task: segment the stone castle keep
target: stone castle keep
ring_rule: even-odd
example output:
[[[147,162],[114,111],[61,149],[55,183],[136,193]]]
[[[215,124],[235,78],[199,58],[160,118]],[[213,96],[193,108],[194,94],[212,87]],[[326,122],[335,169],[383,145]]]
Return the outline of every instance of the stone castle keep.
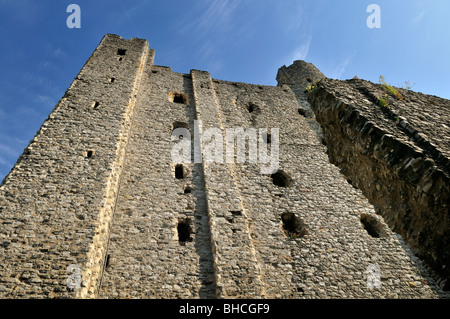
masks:
[[[343,81],[328,79],[311,64],[299,60],[278,70],[276,87],[215,80],[205,71],[191,70],[189,74],[175,73],[170,68],[154,64],[155,52],[144,39],[126,39],[108,34],[103,39],[0,186],[0,298],[448,298],[450,225],[448,208],[449,196],[450,145],[449,100],[401,89],[397,97],[387,93],[384,86],[357,79]],[[194,136],[195,125],[200,120],[203,130],[214,127],[223,133],[228,128],[267,128],[268,132],[258,146],[269,146],[275,142],[270,129],[279,128],[279,166],[274,174],[261,174],[259,163],[172,162],[171,151],[180,140],[172,138],[173,129],[186,128]],[[381,106],[380,99],[388,97],[388,106]]]

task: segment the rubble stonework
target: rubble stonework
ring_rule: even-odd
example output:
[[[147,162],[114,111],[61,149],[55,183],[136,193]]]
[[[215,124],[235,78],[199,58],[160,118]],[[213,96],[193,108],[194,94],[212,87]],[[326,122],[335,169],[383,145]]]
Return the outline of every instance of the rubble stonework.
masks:
[[[324,131],[330,161],[338,166],[354,187],[360,188],[379,213],[393,230],[401,235],[412,250],[447,281],[450,275],[450,218],[449,214],[450,188],[450,129],[448,117],[450,101],[436,97],[397,88],[399,96],[388,96],[388,106],[381,106],[379,98],[385,96],[386,92],[382,85],[377,85],[367,81],[356,79],[341,81],[326,79],[317,84],[318,88],[308,96],[317,118]]]
[[[317,109],[327,101],[314,101],[312,110],[307,101],[304,85],[325,78],[315,67],[302,61],[294,62],[295,72],[283,66],[278,73],[278,87],[225,81],[211,78],[208,72],[193,69],[189,74],[175,73],[168,67],[154,65],[155,50],[149,49],[147,41],[139,39],[126,40],[108,33],[103,39],[0,187],[0,297],[5,298],[447,298],[448,294],[442,290],[420,259],[415,256],[403,238],[389,227],[389,216],[378,214],[362,189],[354,188],[336,166],[329,161],[325,144],[333,143],[328,128]],[[172,138],[172,130],[180,127],[188,129],[193,140],[200,121],[203,130],[213,128],[224,136],[227,128],[279,129],[279,165],[276,174],[262,174],[258,162],[209,162],[202,152],[203,160],[186,163],[172,162],[171,151],[180,141]],[[318,89],[318,99],[332,88],[348,99],[357,98],[352,90],[329,85]],[[442,184],[430,185],[423,179],[423,192],[433,194]],[[408,163],[418,175],[423,167],[420,161]],[[201,150],[206,151],[210,141],[200,140]],[[266,138],[264,145],[277,142]],[[341,142],[343,155],[348,149]],[[434,227],[427,220],[423,227]],[[440,150],[434,139],[430,144]],[[316,122],[316,115],[324,130]],[[362,182],[355,178],[353,184]]]

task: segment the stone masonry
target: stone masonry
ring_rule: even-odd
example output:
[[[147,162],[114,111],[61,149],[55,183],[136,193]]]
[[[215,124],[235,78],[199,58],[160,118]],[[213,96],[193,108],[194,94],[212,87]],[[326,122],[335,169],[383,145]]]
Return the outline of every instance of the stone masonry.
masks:
[[[360,99],[352,85],[364,84],[329,80],[312,65],[296,60],[291,67],[281,67],[277,75],[278,87],[214,80],[207,71],[192,70],[187,74],[173,72],[169,67],[154,65],[155,51],[142,39],[126,39],[108,33],[103,39],[0,187],[0,298],[449,298],[428,268],[419,248],[423,243],[437,263],[447,260],[447,246],[435,246],[448,228],[448,209],[444,202],[414,199],[413,188],[408,188],[398,200],[406,207],[418,205],[423,213],[426,203],[447,209],[447,213],[423,221],[423,231],[437,231],[418,246],[408,238],[418,238],[415,222],[402,226],[403,216],[389,217],[382,202],[373,200],[374,188],[386,195],[388,182],[397,183],[393,178],[385,181],[374,174],[368,184],[362,176],[374,162],[345,161],[345,169],[332,159],[341,151],[348,158],[353,150],[335,130],[348,128],[340,122],[328,126],[321,110],[328,109],[329,95],[340,96],[350,106]],[[246,133],[257,132],[258,149],[268,149],[272,156],[279,145],[279,162],[274,172],[261,172],[261,163],[250,159],[250,142],[245,145],[247,158],[242,162],[235,153],[232,162],[225,161],[225,153],[212,162],[207,155],[212,145],[225,147],[226,142],[217,138],[235,127]],[[449,185],[445,179],[427,187],[434,175],[418,161],[409,163],[420,181],[418,190],[436,197],[436,190]],[[190,162],[173,162],[172,151],[183,141],[191,141]],[[319,80],[316,99],[310,96],[311,108],[305,88]],[[419,131],[427,129],[414,114],[410,122]],[[214,144],[197,133],[215,130]],[[174,129],[185,128],[184,136],[173,136]],[[374,172],[385,171],[388,162],[373,168]],[[404,99],[404,107],[415,101]]]
[[[380,106],[379,98],[387,95],[384,86],[357,79],[349,80],[344,82],[327,79],[320,82],[316,91],[310,93],[310,100],[315,111],[317,119],[324,129],[330,161],[338,166],[351,184],[361,189],[392,229],[401,235],[415,254],[425,261],[443,278],[442,284],[450,288],[450,217],[449,213],[450,191],[450,129],[448,113],[450,101],[398,88],[394,89],[397,93],[388,97],[388,105]]]

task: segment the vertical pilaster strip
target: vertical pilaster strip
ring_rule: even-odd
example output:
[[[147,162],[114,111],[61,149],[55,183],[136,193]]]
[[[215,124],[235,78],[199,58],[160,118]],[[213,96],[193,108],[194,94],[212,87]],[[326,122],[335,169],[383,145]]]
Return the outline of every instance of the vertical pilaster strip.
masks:
[[[234,177],[232,164],[206,161],[205,154],[202,153],[202,165],[204,173],[206,195],[211,234],[211,241],[214,258],[214,265],[217,294],[218,298],[256,298],[264,296],[264,287],[261,278],[261,269],[256,258],[255,250],[250,237],[248,221],[240,199],[240,195]],[[209,72],[191,70],[197,120],[201,123],[203,131],[210,129],[220,130],[225,139],[225,131],[221,119],[221,112]],[[202,140],[201,145],[202,151],[210,141]],[[223,143],[223,139],[214,142]]]
[[[88,265],[91,265],[81,272],[82,278],[89,278],[89,283],[83,287],[78,292],[77,297],[82,298],[94,298],[98,297],[99,290],[101,283],[101,279],[104,269],[104,263],[107,252],[110,230],[116,206],[119,189],[120,179],[133,120],[135,105],[142,78],[149,53],[149,47],[145,44],[140,59],[137,65],[137,70],[129,97],[125,112],[122,115],[121,127],[115,153],[117,157],[112,165],[111,173],[106,183],[105,197],[104,206],[100,209],[98,229],[88,252]]]

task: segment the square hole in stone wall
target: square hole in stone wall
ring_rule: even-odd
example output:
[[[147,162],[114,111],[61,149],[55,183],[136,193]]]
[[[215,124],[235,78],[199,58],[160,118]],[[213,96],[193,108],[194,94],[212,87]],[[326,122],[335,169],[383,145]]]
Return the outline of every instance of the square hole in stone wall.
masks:
[[[281,170],[278,170],[278,171],[270,176],[274,185],[276,185],[280,187],[287,187],[291,185],[292,181],[292,180],[289,175],[285,172]]]
[[[180,218],[177,225],[178,239],[180,245],[184,245],[187,243],[185,242],[190,242],[193,240],[192,237],[192,231],[193,233],[192,224],[193,224],[191,219],[187,217],[185,218]]]
[[[293,213],[288,212],[290,213],[283,213],[281,216],[283,230],[288,237],[293,239],[302,237],[308,233],[308,231],[305,224],[302,219],[297,216]]]
[[[168,96],[170,102],[174,103],[183,104],[187,104],[187,97],[185,94],[178,92],[170,92]]]
[[[375,217],[368,214],[361,214],[360,219],[361,222],[364,228],[370,236],[374,237],[375,238],[384,237],[385,234],[382,223]]]

